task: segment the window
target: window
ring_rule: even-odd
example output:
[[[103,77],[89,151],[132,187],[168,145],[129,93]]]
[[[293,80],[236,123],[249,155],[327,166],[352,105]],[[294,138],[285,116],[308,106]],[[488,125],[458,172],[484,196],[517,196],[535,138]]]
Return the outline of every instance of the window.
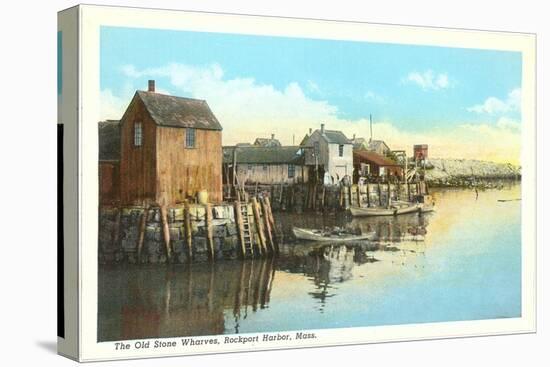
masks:
[[[142,123],[140,122],[135,122],[134,127],[134,146],[136,147],[140,147],[142,144]]]
[[[294,178],[295,176],[295,165],[288,165],[288,178]]]
[[[187,128],[186,131],[186,136],[185,147],[188,148],[194,148],[195,146],[195,136],[196,130],[193,128]]]
[[[343,157],[344,149],[344,145],[339,145],[338,150],[339,148],[339,157]]]

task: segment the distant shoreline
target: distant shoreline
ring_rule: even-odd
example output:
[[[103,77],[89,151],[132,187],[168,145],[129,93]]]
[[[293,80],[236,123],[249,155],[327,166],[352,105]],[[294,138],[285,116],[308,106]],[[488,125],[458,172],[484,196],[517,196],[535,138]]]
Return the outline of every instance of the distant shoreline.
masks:
[[[507,163],[499,163],[486,161],[466,159],[430,159],[427,164],[425,171],[425,179],[433,186],[491,186],[498,185],[493,181],[504,180],[521,180],[521,168],[517,166]]]

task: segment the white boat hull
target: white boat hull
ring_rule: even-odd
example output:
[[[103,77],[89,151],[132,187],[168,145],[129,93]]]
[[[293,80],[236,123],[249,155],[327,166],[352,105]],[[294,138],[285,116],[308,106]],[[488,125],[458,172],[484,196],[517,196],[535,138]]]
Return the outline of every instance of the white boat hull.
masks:
[[[294,227],[293,232],[296,238],[303,240],[315,241],[320,242],[345,242],[367,240],[373,238],[376,232],[372,232],[365,234],[356,236],[352,236],[340,237],[336,235],[334,236],[323,236],[322,234],[318,234],[306,229]]]
[[[434,206],[418,203],[403,207],[392,207],[388,208],[374,207],[350,207],[350,209],[352,216],[392,216],[404,214],[415,213],[420,213],[429,212],[434,210]]]

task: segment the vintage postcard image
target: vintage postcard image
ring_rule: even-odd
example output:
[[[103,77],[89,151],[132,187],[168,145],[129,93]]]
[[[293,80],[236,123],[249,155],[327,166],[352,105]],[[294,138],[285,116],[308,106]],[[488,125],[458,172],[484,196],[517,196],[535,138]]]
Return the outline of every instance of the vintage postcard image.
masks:
[[[522,217],[524,168],[522,162],[525,95],[525,57],[521,51],[488,47],[465,47],[323,37],[103,25],[99,26],[99,116],[97,120],[98,216],[97,257],[97,342],[114,350],[182,348],[202,344],[253,349],[270,347],[270,341],[289,348],[319,338],[319,331],[376,327],[519,319],[525,314],[522,284]],[[338,339],[325,339],[324,344],[338,343]]]

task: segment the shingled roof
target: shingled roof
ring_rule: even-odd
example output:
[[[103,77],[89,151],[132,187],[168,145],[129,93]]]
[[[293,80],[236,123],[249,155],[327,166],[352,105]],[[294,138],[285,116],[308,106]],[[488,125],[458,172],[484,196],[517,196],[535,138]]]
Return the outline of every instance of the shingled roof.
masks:
[[[329,143],[340,144],[352,144],[352,143],[341,131],[333,130],[325,130],[323,135],[322,133],[322,135]]]
[[[150,115],[157,125],[162,126],[186,128],[194,128],[210,130],[222,130],[222,126],[212,112],[206,101],[202,100],[167,95],[154,92],[137,91],[136,94],[143,102]]]
[[[120,159],[120,125],[118,120],[106,120],[98,123],[99,154],[99,161],[111,161]]]
[[[253,145],[257,146],[268,147],[280,147],[281,145],[280,141],[278,139],[272,138],[256,138]]]
[[[234,150],[237,149],[237,164],[303,164],[303,151],[301,147],[297,146],[271,147],[249,146],[228,146],[223,148],[223,163],[232,163]]]
[[[324,139],[330,144],[353,144],[352,141],[347,138],[341,131],[337,130],[328,130],[324,129],[322,133],[320,129],[316,129],[310,136],[306,135],[302,141],[300,145],[311,145],[310,138],[317,139],[316,137],[318,136]]]
[[[389,150],[389,148],[387,144],[384,141],[380,140],[370,140],[368,144],[368,150],[375,151],[379,151],[380,149],[385,150],[383,149]]]

